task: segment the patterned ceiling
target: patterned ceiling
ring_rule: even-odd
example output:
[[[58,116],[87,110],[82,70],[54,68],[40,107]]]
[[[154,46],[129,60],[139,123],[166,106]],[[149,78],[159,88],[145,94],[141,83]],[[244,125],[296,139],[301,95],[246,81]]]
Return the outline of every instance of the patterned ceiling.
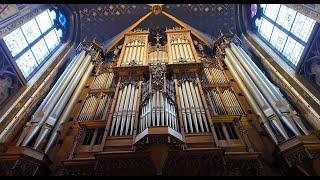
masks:
[[[151,10],[150,6],[145,4],[105,4],[101,5],[97,4],[78,4],[76,5],[71,5],[79,12],[81,23],[81,39],[96,39],[101,45],[106,44],[106,42],[127,28],[146,14]],[[166,4],[162,6],[162,10],[174,16],[183,22],[189,25],[203,33],[214,38],[219,37],[220,31],[228,33],[230,30],[235,33],[235,7],[231,4]],[[161,19],[160,24],[172,24],[172,22],[164,22],[164,18],[153,18],[152,15],[144,21],[149,21],[144,24],[156,24],[159,22],[149,22],[151,21],[156,21],[157,19]]]
[[[80,17],[81,25],[81,39],[92,39],[96,38],[97,41],[102,44],[118,34],[122,31],[141,18],[145,14],[150,11],[150,7],[148,5],[136,4],[106,4],[102,5],[94,4],[78,4],[74,5],[79,13]]]

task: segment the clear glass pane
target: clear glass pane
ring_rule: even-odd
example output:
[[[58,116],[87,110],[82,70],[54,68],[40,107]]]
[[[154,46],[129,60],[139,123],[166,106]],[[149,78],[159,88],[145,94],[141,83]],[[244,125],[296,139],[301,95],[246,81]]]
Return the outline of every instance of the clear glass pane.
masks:
[[[50,19],[49,15],[47,11],[44,11],[44,12],[37,16],[36,19],[40,28],[42,33],[46,32],[49,28],[53,25]]]
[[[258,32],[260,29],[261,23],[261,19],[257,19],[255,20],[255,24],[258,28]]]
[[[38,65],[31,51],[29,50],[21,56],[16,62],[18,66],[22,72],[24,76],[25,77],[27,78],[33,71]]]
[[[288,6],[281,5],[280,12],[279,10],[278,18],[276,22],[283,27],[289,31],[291,27],[293,22],[296,15],[296,11],[293,10],[293,9],[286,7]]]
[[[55,29],[51,30],[44,38],[46,43],[48,47],[50,52],[59,44],[59,40],[56,35],[55,30]]]
[[[41,33],[37,24],[35,20],[35,19],[32,20],[22,26],[21,27],[22,30],[29,44],[31,43],[37,38],[41,35]]]
[[[59,30],[55,30],[58,38],[60,39],[62,36],[62,30],[60,28]]]
[[[5,42],[13,57],[14,57],[19,53],[25,48],[26,48],[28,44],[27,43],[26,39],[25,39],[23,34],[20,28],[18,28],[9,34],[4,37],[3,39]]]
[[[279,4],[267,4],[267,6],[266,6],[264,14],[268,17],[274,21],[275,21],[279,10],[280,6]]]
[[[274,27],[274,29],[271,37],[270,42],[278,51],[282,52],[282,50],[284,46],[287,39],[288,35],[279,29],[280,28]]]
[[[52,21],[53,22],[56,18],[56,12],[53,10],[49,11],[51,10],[48,10],[49,15]]]
[[[269,39],[271,35],[274,25],[264,18],[260,18],[262,19],[261,24],[259,31],[262,36],[267,40],[269,41]]]
[[[297,65],[302,53],[304,49],[304,46],[299,43],[290,37],[288,37],[287,43],[285,45],[283,52],[284,56],[295,65]]]
[[[293,34],[305,42],[307,42],[308,39],[315,24],[315,22],[314,20],[299,13],[297,13],[297,15],[294,21],[291,31]]]
[[[46,46],[44,39],[42,39],[34,45],[31,49],[34,54],[36,59],[39,64],[49,55],[49,52]]]

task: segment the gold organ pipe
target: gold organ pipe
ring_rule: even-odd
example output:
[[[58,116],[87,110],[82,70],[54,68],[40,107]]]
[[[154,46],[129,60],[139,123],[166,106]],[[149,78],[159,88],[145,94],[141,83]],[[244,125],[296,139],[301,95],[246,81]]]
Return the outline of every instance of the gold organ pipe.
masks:
[[[128,46],[128,42],[127,45],[125,47],[125,54],[124,55],[122,64],[125,65],[127,61],[129,53],[129,48],[131,47]]]
[[[177,43],[177,39],[175,39],[174,42],[175,51],[177,60],[178,63],[181,57]]]
[[[174,43],[172,42],[170,46],[171,46],[171,51],[172,55],[173,63],[176,63],[177,61],[176,53],[175,52]]]
[[[177,44],[179,49],[180,57],[183,59],[185,59],[185,54],[184,54],[182,45],[181,38],[178,38],[177,41],[178,43]]]
[[[183,39],[182,38],[182,43],[184,44],[182,44],[185,56],[185,58],[188,59],[186,60],[191,62],[192,60],[190,56],[190,53],[188,52],[187,45],[187,40]]]
[[[190,43],[187,44],[187,50],[188,48],[189,55],[191,59],[190,61],[194,62],[195,60],[194,56],[192,52]],[[188,42],[188,41],[187,40],[187,42]]]

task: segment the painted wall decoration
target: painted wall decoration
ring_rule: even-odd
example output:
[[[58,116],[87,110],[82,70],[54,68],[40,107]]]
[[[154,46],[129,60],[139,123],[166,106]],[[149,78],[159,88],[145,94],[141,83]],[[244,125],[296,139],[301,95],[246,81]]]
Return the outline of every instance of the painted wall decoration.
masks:
[[[17,92],[22,85],[18,79],[18,77],[13,69],[12,65],[8,63],[8,61],[1,50],[0,51],[0,107],[3,107],[8,100]]]
[[[2,21],[7,18],[17,13],[18,13],[19,10],[16,4],[0,4],[0,21]]]
[[[302,65],[299,73],[306,77],[313,86],[318,90],[320,89],[320,28],[318,28],[318,30],[315,36],[314,35],[314,39],[312,42],[310,49],[306,55],[305,58],[305,60]]]

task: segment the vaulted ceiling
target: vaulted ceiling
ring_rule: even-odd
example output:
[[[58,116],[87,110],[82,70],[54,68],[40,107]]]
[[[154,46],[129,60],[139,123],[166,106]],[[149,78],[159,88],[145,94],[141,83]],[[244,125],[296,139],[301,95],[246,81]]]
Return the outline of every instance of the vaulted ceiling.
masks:
[[[95,39],[102,45],[120,33],[140,19],[152,10],[151,5],[143,4],[76,4],[71,6],[79,13],[81,25],[80,35],[81,39]],[[235,19],[235,5],[231,4],[164,4],[162,7],[162,11],[174,17],[192,27],[196,29],[202,34],[214,39],[219,36],[220,31],[227,33],[231,31],[235,33],[236,24]],[[162,14],[158,15],[152,14],[144,20],[139,26],[145,27],[146,25],[153,26],[149,28],[156,28],[157,24],[161,26],[169,26],[174,24],[173,20]]]

